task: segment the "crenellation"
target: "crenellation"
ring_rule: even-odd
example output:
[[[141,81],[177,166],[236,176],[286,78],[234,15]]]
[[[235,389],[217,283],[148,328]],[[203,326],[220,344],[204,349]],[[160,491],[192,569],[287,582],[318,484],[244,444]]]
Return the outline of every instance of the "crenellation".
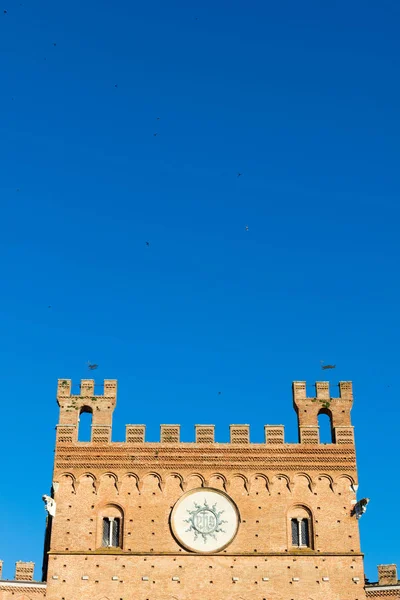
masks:
[[[117,395],[117,380],[108,379],[104,379],[104,397],[109,398],[116,399]]]
[[[196,423],[194,441],[180,442],[180,424],[161,424],[159,442],[146,442],[144,424],[127,424],[125,441],[111,442],[112,416],[116,403],[117,381],[105,379],[103,394],[96,394],[94,380],[81,380],[78,394],[72,394],[71,380],[58,380],[57,397],[60,410],[51,494],[54,511],[47,514],[46,551],[43,572],[46,583],[42,590],[29,591],[30,563],[21,563],[13,585],[4,592],[0,582],[0,600],[41,594],[50,600],[108,598],[183,598],[201,595],[206,600],[235,597],[256,600],[272,597],[305,600],[309,598],[365,600],[362,559],[357,518],[353,515],[358,483],[353,431],[350,419],[352,392],[347,382],[340,382],[340,398],[330,398],[329,382],[316,382],[315,397],[307,397],[305,382],[293,382],[293,399],[299,423],[299,443],[285,443],[283,425],[264,425],[264,442],[251,443],[249,424],[231,424],[229,442],[215,442],[215,425]],[[330,416],[333,434],[332,444],[320,444],[318,418],[321,413]],[[79,417],[83,411],[92,414],[91,442],[78,442]],[[380,579],[385,582],[396,577],[392,569],[382,570]]]
[[[133,444],[141,443],[141,444],[145,442],[145,433],[146,425],[132,425],[128,424],[126,427],[126,442]]]
[[[351,426],[338,426],[334,428],[334,440],[336,444],[343,444],[354,445],[354,428]]]
[[[83,412],[92,413],[92,444],[112,444],[112,414],[116,404],[117,382],[113,380],[104,380],[104,394],[95,394],[95,384],[93,379],[80,380],[80,394],[71,394],[72,385],[71,380],[59,379],[57,391],[57,400],[60,407],[60,426],[57,431],[57,444],[78,443],[79,416]],[[318,415],[322,413],[328,414],[331,420],[333,438],[332,442],[338,444],[350,444],[354,441],[351,427],[350,414],[352,403],[352,383],[347,381],[339,383],[340,396],[336,399],[330,396],[329,382],[324,381],[316,382],[316,397],[306,397],[306,382],[296,381],[293,385],[293,401],[298,416],[299,434],[299,444],[319,445]],[[195,425],[195,444],[215,444],[215,425]],[[230,425],[230,444],[250,444],[250,425]],[[180,444],[180,425],[162,424],[160,438],[160,444]],[[145,425],[126,425],[126,444],[145,444]],[[265,425],[265,444],[284,444],[284,427],[280,425]]]
[[[318,418],[320,414],[326,414],[330,418],[332,433],[334,437],[334,431],[336,427],[351,427],[351,422],[350,413],[352,406],[353,399],[351,382],[339,382],[339,392],[340,394],[338,398],[332,398],[330,394],[329,382],[316,382],[316,397],[307,397],[306,392],[306,386],[305,382],[293,382],[293,403],[298,416],[299,438],[301,444],[303,428],[318,428]],[[306,433],[305,436],[308,439],[317,437],[315,431],[314,434]]]
[[[249,444],[250,440],[249,425],[245,424],[230,424],[230,444]]]
[[[195,442],[199,444],[215,444],[215,425],[195,425]]]
[[[32,581],[34,573],[34,562],[17,561],[15,565],[15,581]]]
[[[351,381],[342,381],[340,382],[339,383],[339,388],[340,398],[342,399],[353,400],[353,396],[352,383]]]
[[[80,389],[80,396],[87,397],[93,397],[94,395],[94,380],[92,379],[83,379],[85,380],[81,380]]]
[[[301,426],[300,429],[300,444],[320,444],[319,435],[319,426]]]
[[[382,564],[378,566],[378,576],[379,584],[383,586],[391,585],[395,585],[398,583],[397,572],[397,568],[396,564]]]
[[[71,379],[59,379],[58,381],[57,394],[57,400],[64,397],[68,397],[71,395],[71,391],[72,383]]]
[[[56,425],[56,443],[64,443],[71,444],[76,441],[77,435],[76,430],[76,426],[67,424],[63,425]]]
[[[160,439],[161,443],[180,443],[180,425],[172,425],[162,424],[160,427]]]
[[[270,444],[284,444],[284,425],[265,425],[264,427],[265,439],[265,443]]]
[[[111,426],[105,425],[92,425],[91,432],[91,440],[93,443],[106,444],[111,443]]]
[[[329,401],[330,397],[330,389],[329,382],[325,381],[319,381],[321,382],[316,382],[315,386],[316,388],[316,397],[320,400],[325,400]]]
[[[304,381],[294,381],[292,385],[293,393],[293,394],[295,401],[299,400],[306,399],[306,382]]]

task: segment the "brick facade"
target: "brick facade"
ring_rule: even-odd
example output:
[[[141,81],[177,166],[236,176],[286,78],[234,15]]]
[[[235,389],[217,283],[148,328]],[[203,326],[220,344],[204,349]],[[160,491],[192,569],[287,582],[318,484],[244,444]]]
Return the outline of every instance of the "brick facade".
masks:
[[[378,582],[369,584],[366,585],[366,594],[367,598],[379,599],[400,600],[400,582],[397,575],[397,567],[394,563],[389,565],[378,565]]]
[[[230,425],[231,443],[215,443],[213,425],[196,425],[194,443],[180,443],[180,425],[161,425],[160,443],[146,443],[144,425],[126,425],[126,442],[111,442],[112,415],[116,405],[117,382],[105,379],[103,394],[96,394],[93,380],[82,380],[79,394],[71,394],[71,380],[59,380],[57,398],[61,413],[57,430],[52,496],[55,503],[55,516],[48,516],[47,527],[48,550],[44,566],[47,588],[34,589],[30,583],[0,581],[0,600],[28,600],[46,595],[49,600],[184,600],[201,596],[205,600],[365,600],[363,557],[360,548],[358,521],[354,515],[357,481],[354,439],[350,416],[353,399],[351,382],[340,382],[338,398],[331,398],[328,382],[317,382],[315,397],[307,397],[305,382],[293,382],[293,401],[299,424],[299,444],[285,444],[283,426],[265,425],[265,444],[251,444],[248,425]],[[188,491],[201,488],[218,489],[234,501],[239,514],[239,527],[233,540],[221,551],[210,554],[189,551],[178,542],[171,530],[171,510]],[[119,547],[104,547],[104,520],[120,523]],[[330,415],[333,444],[319,444],[318,416],[321,412]],[[92,442],[78,442],[79,415],[83,412],[92,413]],[[293,544],[293,520],[308,522],[309,540],[303,547]]]

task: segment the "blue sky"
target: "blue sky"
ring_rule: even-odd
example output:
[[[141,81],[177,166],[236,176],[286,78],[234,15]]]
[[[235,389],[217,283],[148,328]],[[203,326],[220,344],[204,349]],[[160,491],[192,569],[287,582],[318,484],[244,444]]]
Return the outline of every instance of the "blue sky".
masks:
[[[0,47],[2,71],[0,138],[1,363],[2,417],[0,452],[2,457],[0,558],[5,559],[4,576],[12,578],[15,560],[36,560],[39,579],[45,517],[41,495],[50,489],[57,408],[55,394],[57,377],[68,377],[77,382],[88,376],[87,361],[99,363],[96,380],[119,379],[119,399],[114,421],[113,440],[123,440],[125,423],[147,423],[147,439],[157,440],[160,422],[182,423],[182,440],[193,440],[193,425],[199,422],[215,422],[217,441],[228,441],[229,423],[250,423],[252,441],[261,441],[264,423],[286,424],[286,441],[297,442],[296,420],[291,401],[292,380],[354,380],[355,402],[352,418],[355,425],[361,496],[372,498],[360,524],[367,576],[376,580],[376,563],[399,562],[399,521],[391,509],[400,493],[398,466],[399,261],[399,25],[400,5],[394,0],[323,3],[316,1],[251,2],[231,1],[64,2],[4,0],[0,16]],[[335,371],[321,372],[320,360],[338,365]]]

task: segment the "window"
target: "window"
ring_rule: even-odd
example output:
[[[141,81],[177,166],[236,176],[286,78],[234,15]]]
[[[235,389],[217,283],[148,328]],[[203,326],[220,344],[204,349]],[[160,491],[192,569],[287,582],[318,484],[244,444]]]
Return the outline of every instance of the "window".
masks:
[[[78,420],[78,441],[83,442],[91,442],[92,417],[92,409],[86,406],[81,408]]]
[[[310,547],[309,521],[309,519],[305,518],[292,518],[291,521],[292,543],[293,546],[302,547]]]
[[[322,409],[318,415],[319,437],[321,444],[329,444],[333,443],[333,436],[332,417],[330,411],[326,409]]]
[[[314,530],[312,514],[308,507],[302,505],[295,505],[290,508],[287,515],[287,539],[288,549],[293,547],[302,549],[307,548],[314,549]]]
[[[121,523],[120,518],[116,517],[104,517],[103,520],[103,524],[102,547],[120,547],[120,535]]]
[[[122,507],[115,504],[108,504],[101,507],[97,515],[96,536],[96,548],[123,548],[124,544],[124,513]]]

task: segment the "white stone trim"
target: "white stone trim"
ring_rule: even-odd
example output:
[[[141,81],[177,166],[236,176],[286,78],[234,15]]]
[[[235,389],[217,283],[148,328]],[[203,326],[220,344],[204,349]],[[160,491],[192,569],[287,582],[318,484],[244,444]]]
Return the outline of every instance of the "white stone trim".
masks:
[[[47,586],[47,582],[32,582],[13,580],[0,580],[0,586],[5,587],[24,587],[28,588],[41,587],[45,588]]]
[[[390,585],[380,586],[382,585],[367,585],[369,584],[365,585],[365,590],[368,591],[385,591],[396,590],[400,590],[400,584]]]

